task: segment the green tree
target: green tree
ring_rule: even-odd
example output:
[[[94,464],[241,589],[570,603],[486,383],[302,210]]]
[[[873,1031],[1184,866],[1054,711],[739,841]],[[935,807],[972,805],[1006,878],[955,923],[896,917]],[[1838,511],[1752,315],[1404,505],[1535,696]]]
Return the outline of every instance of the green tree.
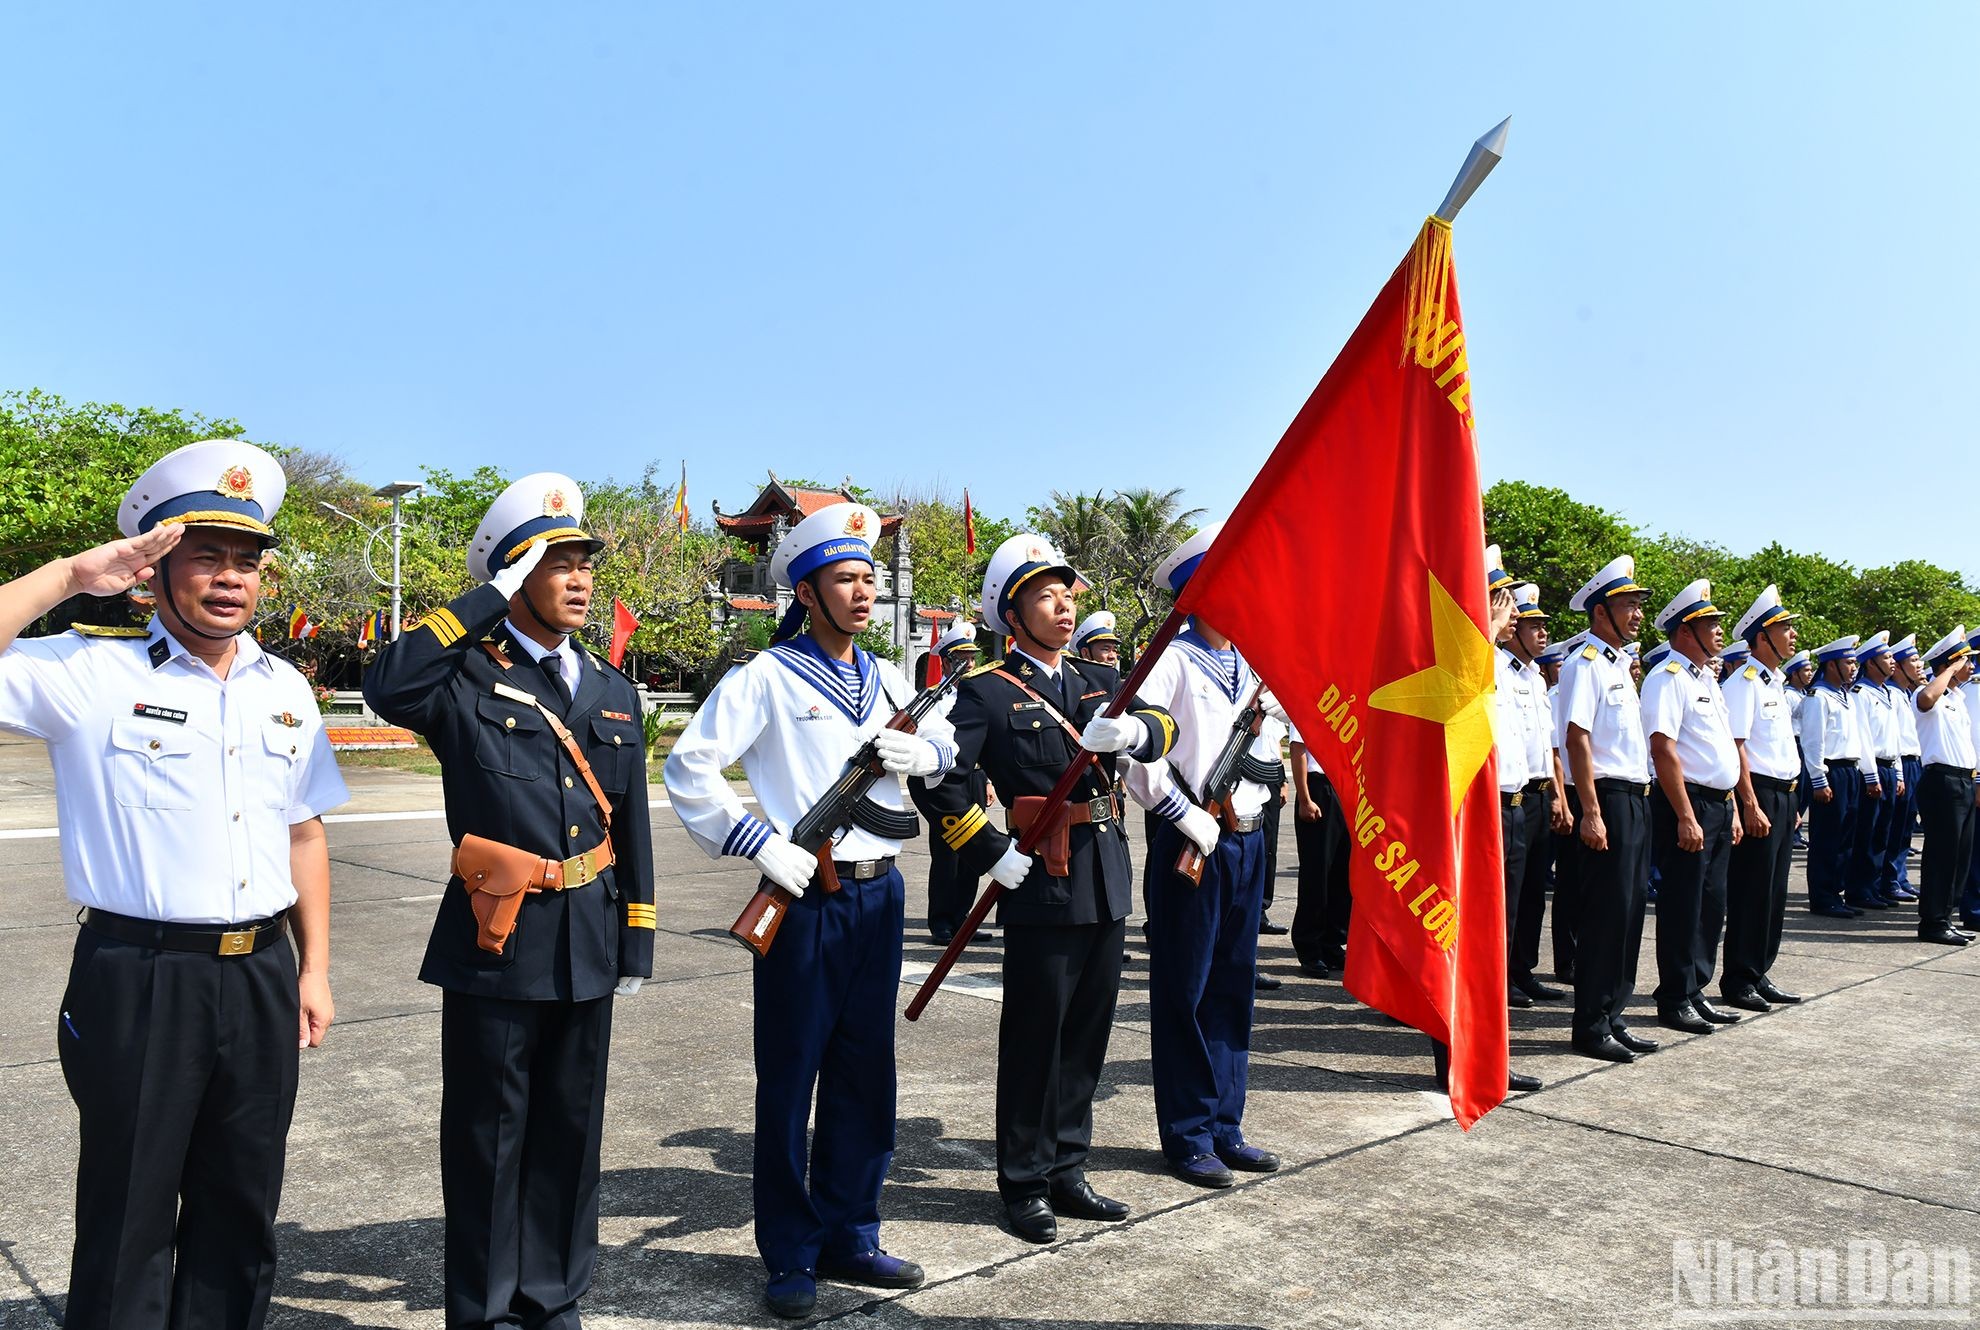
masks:
[[[612,632],[612,599],[621,598],[640,623],[631,640],[630,652],[655,658],[671,672],[701,671],[720,654],[724,641],[714,624],[705,590],[727,558],[740,556],[741,545],[701,525],[681,530],[672,512],[676,485],[658,483],[656,462],[631,486],[609,481],[586,483],[585,529],[606,543],[597,560],[591,621],[583,632],[588,643],[602,652],[609,646]]]
[[[889,514],[898,513],[908,535],[914,578],[914,598],[918,604],[945,607],[960,604],[966,613],[974,613],[980,593],[983,572],[991,552],[1018,529],[1010,522],[973,510],[977,550],[969,554],[960,503],[938,485],[921,489],[899,488],[880,508]],[[884,565],[892,556],[892,537],[876,546],[876,556]]]
[[[1117,502],[1100,494],[1066,493],[1054,490],[1045,506],[1028,508],[1027,521],[1032,530],[1047,537],[1093,587],[1097,607],[1110,608],[1121,574],[1121,553],[1125,542]]]
[[[1113,497],[1114,518],[1119,532],[1115,550],[1111,583],[1133,603],[1135,619],[1122,635],[1125,641],[1139,644],[1152,624],[1167,613],[1174,598],[1164,589],[1153,587],[1153,570],[1193,532],[1205,510],[1181,508],[1181,487],[1163,491],[1140,488],[1121,491]]]

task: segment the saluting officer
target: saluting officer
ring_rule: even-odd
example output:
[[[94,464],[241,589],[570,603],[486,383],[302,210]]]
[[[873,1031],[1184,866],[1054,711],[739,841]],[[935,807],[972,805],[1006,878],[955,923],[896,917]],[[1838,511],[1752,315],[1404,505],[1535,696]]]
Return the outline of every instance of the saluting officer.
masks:
[[[1075,625],[1075,574],[1041,535],[1013,535],[992,554],[980,596],[985,622],[1010,632],[1014,647],[1003,660],[964,679],[952,713],[957,772],[982,767],[1010,814],[1010,834],[996,830],[964,781],[945,777],[923,800],[969,872],[985,872],[1010,891],[998,904],[1004,930],[1003,985],[996,1105],[998,1185],[1012,1229],[1027,1241],[1050,1242],[1057,1236],[1056,1215],[1103,1220],[1124,1219],[1128,1206],[1097,1193],[1084,1175],[1092,1131],[1092,1098],[1105,1055],[1118,996],[1132,879],[1112,787],[1117,752],[1146,763],[1165,754],[1175,741],[1175,724],[1164,710],[1135,700],[1131,712],[1111,719],[1099,716],[1121,683],[1115,670],[1065,655]],[[1018,852],[1016,843],[1065,769],[1088,753],[1102,754],[1081,778],[1035,858]]]
[[[1634,659],[1624,648],[1634,643],[1642,624],[1645,589],[1635,582],[1633,557],[1624,554],[1603,568],[1573,594],[1569,607],[1589,615],[1582,646],[1563,665],[1559,701],[1564,743],[1578,800],[1576,860],[1580,897],[1576,928],[1574,1049],[1594,1059],[1625,1063],[1658,1047],[1657,1042],[1629,1032],[1622,1019],[1635,982],[1649,872],[1649,760],[1638,700],[1631,685]]]
[[[765,876],[795,897],[770,951],[755,962],[753,976],[756,1072],[754,1193],[757,1246],[769,1275],[765,1298],[772,1313],[794,1319],[812,1311],[818,1276],[882,1288],[913,1288],[925,1278],[920,1266],[879,1247],[879,1197],[894,1150],[896,1121],[895,1006],[902,963],[904,883],[896,862],[902,842],[920,830],[898,778],[940,776],[955,758],[946,721],[932,712],[912,735],[885,727],[915,694],[896,667],[858,647],[853,639],[868,626],[877,591],[871,544],[880,537],[880,517],[867,505],[841,502],[815,512],[794,526],[772,555],[771,575],[795,596],[771,647],[723,677],[685,730],[664,767],[668,794],[691,837],[710,855],[750,859]],[[875,783],[830,852],[839,889],[830,892],[814,880],[819,859],[786,839],[870,737],[892,777]],[[739,760],[761,807],[761,817],[745,811],[722,771]],[[816,1127],[806,1159],[816,1089]]]
[[[334,1017],[329,982],[329,862],[321,815],[347,798],[309,686],[292,666],[263,652],[249,633],[286,478],[271,455],[242,441],[210,440],[179,448],[149,467],[118,504],[120,540],[51,562],[0,589],[0,725],[45,741],[53,765],[66,892],[81,908],[70,979],[54,1022],[61,1070],[80,1117],[75,1236],[65,1324],[77,1330],[126,1330],[130,1327],[261,1327],[276,1270],[275,1225],[301,1047],[319,1044]],[[73,594],[116,595],[147,579],[156,593],[156,615],[145,630],[15,641],[23,627]]]
[[[1810,912],[1822,917],[1855,918],[1863,912],[1844,903],[1843,897],[1865,783],[1866,750],[1862,726],[1852,703],[1857,635],[1845,635],[1818,649],[1811,659],[1820,674],[1799,714],[1804,766],[1810,784],[1812,804],[1806,872]]]
[[[1268,718],[1248,747],[1243,770],[1222,822],[1202,805],[1213,766],[1231,735],[1235,719],[1259,686],[1258,676],[1229,639],[1195,617],[1150,668],[1138,696],[1164,708],[1175,721],[1177,737],[1171,752],[1159,762],[1133,765],[1126,777],[1131,796],[1158,816],[1143,868],[1148,921],[1152,1077],[1160,1143],[1174,1173],[1199,1187],[1230,1187],[1237,1171],[1274,1172],[1279,1157],[1246,1142],[1242,1129],[1253,1011],[1258,928],[1266,868],[1264,810],[1284,778],[1277,772],[1282,723]],[[1191,535],[1157,567],[1155,582],[1179,596],[1222,528],[1219,520]],[[1178,858],[1191,847],[1204,857],[1199,883],[1177,873]]]
[[[1737,804],[1744,837],[1731,849],[1727,875],[1726,912],[1720,993],[1731,1006],[1761,1013],[1773,1005],[1798,1003],[1802,998],[1778,987],[1768,975],[1779,953],[1791,860],[1790,845],[1795,813],[1794,798],[1801,771],[1788,692],[1781,672],[1797,645],[1796,617],[1783,607],[1777,586],[1768,585],[1736,623],[1735,632],[1750,646],[1750,660],[1729,674],[1723,689],[1732,737],[1741,752]]]
[[[1732,805],[1741,767],[1725,700],[1711,665],[1723,644],[1722,613],[1712,602],[1710,582],[1702,578],[1686,586],[1657,616],[1657,627],[1667,635],[1669,652],[1645,677],[1640,704],[1656,780],[1650,806],[1653,854],[1660,871],[1656,948],[1659,974],[1656,998],[1660,1022],[1670,1028],[1701,1034],[1741,1018],[1711,1005],[1702,992],[1714,968],[1726,905],[1728,856],[1744,835]]]
[[[569,477],[545,471],[516,480],[489,507],[467,553],[468,572],[479,585],[383,647],[364,681],[365,697],[382,718],[424,735],[440,762],[454,863],[421,966],[420,980],[442,988],[441,1174],[445,1209],[446,1320],[449,1327],[574,1327],[595,1266],[601,1141],[613,996],[632,996],[651,970],[656,925],[641,706],[632,682],[581,647],[574,635],[587,618],[600,542],[583,531],[583,494]]]
[[[1845,899],[1851,906],[1868,910],[1890,909],[1902,903],[1884,894],[1882,884],[1889,866],[1891,828],[1905,791],[1900,762],[1900,732],[1895,703],[1901,696],[1893,683],[1894,669],[1888,631],[1880,631],[1859,642],[1857,657],[1859,678],[1851,693],[1864,732],[1866,772],[1865,799],[1859,807],[1858,825],[1846,881]]]
[[[1551,834],[1572,830],[1562,787],[1563,774],[1554,750],[1552,703],[1537,658],[1548,647],[1548,614],[1539,607],[1539,586],[1530,582],[1514,587],[1513,619],[1501,649],[1499,687],[1511,695],[1524,745],[1525,783],[1520,792],[1523,836],[1517,881],[1510,867],[1507,872],[1508,954],[1509,997],[1514,1007],[1565,996],[1535,977],[1552,853]]]
[[[1961,626],[1953,630],[1924,653],[1931,679],[1910,696],[1918,717],[1922,766],[1919,804],[1924,842],[1920,867],[1919,940],[1964,947],[1971,936],[1952,926],[1951,911],[1974,852],[1976,805],[1980,805],[1980,746],[1961,685],[1973,676],[1975,656]]]
[[[929,832],[930,866],[928,880],[927,926],[935,944],[946,946],[967,916],[974,903],[980,883],[979,875],[964,875],[955,854],[936,827]],[[975,665],[977,653],[977,624],[964,618],[957,621],[934,644],[930,653],[940,662],[944,677],[966,671]],[[987,805],[989,797],[988,780],[979,770],[968,774],[972,802]],[[954,691],[943,697],[936,711],[944,720],[954,705]]]

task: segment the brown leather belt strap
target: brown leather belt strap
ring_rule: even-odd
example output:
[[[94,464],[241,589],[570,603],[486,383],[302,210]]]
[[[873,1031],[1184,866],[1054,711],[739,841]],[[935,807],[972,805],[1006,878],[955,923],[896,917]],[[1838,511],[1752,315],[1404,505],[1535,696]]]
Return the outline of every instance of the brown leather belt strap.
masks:
[[[545,719],[573,762],[600,810],[609,843],[612,819],[611,806],[573,735],[561,719],[533,694],[497,682],[494,686],[495,693],[505,698],[534,706]],[[492,642],[483,642],[483,646],[488,655],[504,670],[512,668],[514,663]]]
[[[557,891],[583,886],[596,879],[615,862],[613,843],[609,836],[593,848],[561,861],[538,857],[526,885],[528,889]],[[455,847],[449,870],[472,888],[477,885],[462,868],[459,862],[460,849]]]
[[[1065,826],[1072,826],[1109,821],[1117,814],[1110,794],[1089,799],[1068,801],[1063,807],[1066,811],[1062,815]],[[1035,811],[1042,798],[1030,803],[1030,797],[1013,801],[1008,811],[1011,830],[1021,835],[1035,819]]]

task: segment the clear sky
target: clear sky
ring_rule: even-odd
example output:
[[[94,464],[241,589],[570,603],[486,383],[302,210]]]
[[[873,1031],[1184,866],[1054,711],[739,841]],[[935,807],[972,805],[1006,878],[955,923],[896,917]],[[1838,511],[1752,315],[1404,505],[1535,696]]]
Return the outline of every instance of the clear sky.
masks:
[[[1050,490],[1177,485],[1214,513],[1232,506],[1481,132],[1511,113],[1509,156],[1458,223],[1457,257],[1486,475],[1552,483],[1646,525],[1751,550],[1773,539],[1866,566],[1923,556],[1980,579],[1973,234],[1980,207],[1970,104],[1980,5],[1392,6],[1299,4],[288,5],[10,5],[0,12],[0,135],[7,171],[0,225],[0,385],[237,416],[255,437],[333,451],[381,483],[432,465],[634,477],[647,460],[688,465],[693,506],[743,504],[767,469],[876,486],[938,480],[1011,517]]]

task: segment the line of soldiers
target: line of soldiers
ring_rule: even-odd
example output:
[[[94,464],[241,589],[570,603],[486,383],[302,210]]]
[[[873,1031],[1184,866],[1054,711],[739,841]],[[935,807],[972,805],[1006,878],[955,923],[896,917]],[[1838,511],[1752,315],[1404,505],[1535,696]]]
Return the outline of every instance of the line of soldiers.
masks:
[[[1569,606],[1588,615],[1589,629],[1566,642],[1550,645],[1536,586],[1516,584],[1493,546],[1486,552],[1492,590],[1516,607],[1499,632],[1497,755],[1505,846],[1509,998],[1514,1007],[1565,996],[1534,978],[1549,871],[1554,889],[1554,971],[1574,987],[1573,1048],[1592,1059],[1627,1063],[1659,1046],[1625,1026],[1622,1011],[1633,993],[1645,911],[1654,881],[1658,921],[1655,999],[1660,1025],[1697,1034],[1800,999],[1769,976],[1779,953],[1798,808],[1809,808],[1808,908],[1816,915],[1843,919],[1917,903],[1919,940],[1964,947],[1980,924],[1980,855],[1974,840],[1980,805],[1980,682],[1972,678],[1980,637],[1958,626],[1921,651],[1914,637],[1846,636],[1808,653],[1797,651],[1796,617],[1769,585],[1737,621],[1730,647],[1707,579],[1687,584],[1655,618],[1666,640],[1637,661],[1646,589],[1636,584],[1631,556],[1615,558],[1574,593]],[[1916,816],[1925,841],[1916,891],[1905,883]],[[1705,995],[1716,968],[1720,1006]]]

